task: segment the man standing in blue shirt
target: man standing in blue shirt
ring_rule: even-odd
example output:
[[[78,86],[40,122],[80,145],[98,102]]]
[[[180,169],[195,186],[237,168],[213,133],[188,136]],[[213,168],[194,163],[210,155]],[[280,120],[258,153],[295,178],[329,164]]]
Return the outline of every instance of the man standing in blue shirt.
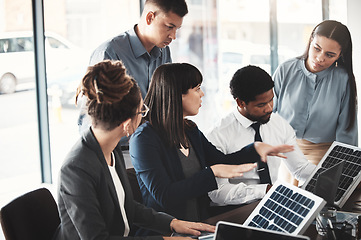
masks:
[[[185,0],[146,0],[140,20],[133,28],[101,44],[93,53],[90,60],[90,66],[106,59],[115,60],[121,60],[127,69],[127,73],[137,81],[141,90],[143,99],[148,91],[149,84],[153,73],[156,68],[161,65],[172,61],[169,47],[168,46],[172,41],[176,39],[176,32],[181,26],[183,21],[183,17],[189,12]],[[85,101],[82,101],[81,111],[79,117],[78,122],[80,133],[88,128],[91,123],[89,118],[86,113]]]

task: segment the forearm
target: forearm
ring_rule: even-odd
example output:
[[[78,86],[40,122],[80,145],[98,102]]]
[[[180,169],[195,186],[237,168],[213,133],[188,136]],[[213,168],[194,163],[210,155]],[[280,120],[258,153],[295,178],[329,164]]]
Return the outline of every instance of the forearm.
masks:
[[[172,208],[177,206],[180,204],[184,204],[187,200],[198,197],[207,193],[217,188],[215,178],[211,169],[207,168],[200,171],[195,174],[189,178],[176,181],[170,177],[158,174],[155,172],[144,172],[140,174],[142,180],[152,197],[157,200],[158,204],[164,208]],[[167,175],[169,173],[164,173]]]
[[[316,166],[307,160],[303,153],[302,152],[299,148],[297,144],[294,145],[295,149],[293,152],[285,153],[286,158],[288,159],[283,159],[284,162],[287,167],[290,171],[294,178],[296,178],[298,181],[303,182],[307,180],[315,168]]]
[[[229,183],[225,183],[218,186],[218,189],[213,191],[208,194],[212,202],[216,203],[220,205],[234,205],[248,203],[248,202],[262,198],[266,193],[267,188],[267,184],[249,185],[243,183],[233,184]]]
[[[251,163],[252,163],[256,162],[260,160],[260,157],[255,148],[254,143],[252,143],[244,147],[240,150],[234,153],[228,154],[226,156],[225,162],[222,163],[238,164]]]

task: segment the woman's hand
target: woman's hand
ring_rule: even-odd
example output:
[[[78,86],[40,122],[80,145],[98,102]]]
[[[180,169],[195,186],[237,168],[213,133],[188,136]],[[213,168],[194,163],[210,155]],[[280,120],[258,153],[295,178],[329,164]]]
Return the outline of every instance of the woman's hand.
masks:
[[[194,236],[198,236],[202,233],[199,231],[205,231],[214,233],[215,231],[215,226],[210,225],[208,224],[197,222],[192,222],[184,221],[176,219],[173,219],[170,224],[171,229],[175,232],[185,234],[189,234]],[[173,240],[175,239],[173,238],[172,238]]]
[[[294,150],[294,147],[291,145],[286,145],[286,144],[274,146],[267,144],[263,142],[256,142],[255,141],[254,146],[262,161],[265,162],[267,161],[267,156],[275,156],[284,158],[288,158],[286,156],[281,153],[284,153],[289,152]]]
[[[212,170],[215,176],[215,177],[224,178],[231,178],[243,176],[243,172],[247,172],[257,167],[257,163],[247,163],[249,164],[233,165],[219,164],[213,165],[210,167]]]

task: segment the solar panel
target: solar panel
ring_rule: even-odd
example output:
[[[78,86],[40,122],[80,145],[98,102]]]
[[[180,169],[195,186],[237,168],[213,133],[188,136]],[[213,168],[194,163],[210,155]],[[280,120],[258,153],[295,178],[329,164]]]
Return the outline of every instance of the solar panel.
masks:
[[[257,206],[245,222],[244,225],[282,232],[291,234],[293,235],[302,234],[313,221],[321,209],[325,206],[326,202],[321,198],[309,192],[290,184],[286,183],[277,182],[270,190]]]
[[[311,174],[309,179],[305,182],[302,188],[310,192],[314,192],[316,184],[318,177],[321,173],[342,161],[345,161],[344,165],[335,198],[334,205],[341,208],[345,203],[354,190],[361,181],[361,149],[357,147],[334,141],[330,147],[315,169]]]

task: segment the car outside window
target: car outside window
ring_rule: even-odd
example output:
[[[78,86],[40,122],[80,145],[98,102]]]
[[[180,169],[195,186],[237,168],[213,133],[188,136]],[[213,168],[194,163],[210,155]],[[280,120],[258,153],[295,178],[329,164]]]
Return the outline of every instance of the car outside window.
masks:
[[[64,49],[68,49],[68,47],[64,44],[58,40],[52,37],[47,37],[49,44],[52,47],[50,48]]]
[[[31,37],[23,37],[19,38],[16,38],[17,51],[20,52],[29,51],[33,51],[33,38]]]

